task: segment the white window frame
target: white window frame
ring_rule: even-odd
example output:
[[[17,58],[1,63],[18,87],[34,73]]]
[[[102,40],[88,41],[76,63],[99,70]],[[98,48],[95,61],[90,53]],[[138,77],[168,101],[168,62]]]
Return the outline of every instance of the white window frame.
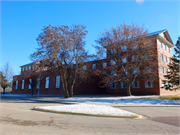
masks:
[[[167,62],[167,56],[164,55],[164,62]]]
[[[164,69],[165,68],[161,67],[161,73],[164,73]]]
[[[134,81],[133,86],[132,84],[132,88],[136,88],[140,88],[140,81]],[[136,87],[135,83],[137,83],[137,87]]]
[[[32,68],[34,71],[34,67],[35,67],[33,64]]]
[[[126,89],[126,87],[125,82],[121,82],[121,89]]]
[[[166,50],[166,46],[167,45],[163,44],[163,49]]]
[[[159,42],[159,47],[161,48],[162,47],[161,43],[162,42],[158,40]]]
[[[26,69],[27,71],[27,66]]]
[[[40,78],[37,78],[36,89],[39,89],[40,87]]]
[[[92,70],[96,70],[96,64],[92,64]]]
[[[24,89],[24,80],[22,80],[22,85],[21,89]]]
[[[169,57],[168,60],[169,65],[171,62]]]
[[[110,88],[113,89],[117,89],[117,82],[114,82],[113,84],[112,82]]]
[[[168,74],[168,70],[169,69],[165,68],[165,74]]]
[[[145,81],[145,88],[153,88],[153,81],[147,81]],[[149,87],[148,82],[150,83],[150,85]]]
[[[60,76],[56,76],[56,88],[60,88]]]
[[[16,91],[18,88],[18,80],[16,80],[15,87]]]
[[[23,66],[22,71],[24,71],[24,67]]]
[[[32,79],[29,79],[29,82],[28,83],[30,84],[28,85],[28,89],[31,89],[31,86],[30,83],[32,83]],[[29,83],[29,82],[31,82]]]
[[[50,88],[49,87],[49,77],[46,77],[45,86],[46,89]]]
[[[29,66],[29,70],[31,70],[31,66]]]
[[[163,54],[160,53],[160,60],[163,60]]]
[[[103,69],[107,67],[107,63],[103,63]]]

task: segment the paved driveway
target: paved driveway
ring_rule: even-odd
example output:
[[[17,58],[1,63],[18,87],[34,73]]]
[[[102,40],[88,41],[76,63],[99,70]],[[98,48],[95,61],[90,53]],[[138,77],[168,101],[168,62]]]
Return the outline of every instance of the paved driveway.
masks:
[[[133,112],[140,114],[148,118],[148,120],[150,120],[163,123],[173,125],[179,127],[180,127],[180,107],[176,106],[177,107],[170,106],[166,107],[164,106],[160,107],[160,106],[155,107],[157,106],[151,107],[153,106],[149,107],[131,107],[126,106],[122,107],[115,107],[117,108]]]
[[[61,114],[35,111],[31,109],[35,106],[50,105],[66,104],[70,103],[60,103],[42,102],[35,100],[24,99],[14,98],[2,98],[0,105],[0,135],[111,135],[120,135],[118,134],[127,135],[157,135],[161,134],[162,135],[166,134],[171,135],[178,135],[180,130],[177,124],[172,124],[178,122],[179,114],[175,112],[179,111],[179,107],[157,107],[159,108],[153,107],[117,107],[122,109],[127,110],[141,114],[146,116],[149,118],[143,119],[117,118],[92,117],[86,116],[82,116]],[[167,121],[172,121],[172,123],[162,122],[165,120],[160,120],[162,116]]]

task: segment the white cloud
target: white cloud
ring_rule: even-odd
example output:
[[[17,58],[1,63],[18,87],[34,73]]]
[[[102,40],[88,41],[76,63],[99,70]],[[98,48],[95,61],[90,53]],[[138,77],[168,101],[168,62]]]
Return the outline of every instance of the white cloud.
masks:
[[[141,5],[144,1],[145,0],[136,0],[137,3]]]

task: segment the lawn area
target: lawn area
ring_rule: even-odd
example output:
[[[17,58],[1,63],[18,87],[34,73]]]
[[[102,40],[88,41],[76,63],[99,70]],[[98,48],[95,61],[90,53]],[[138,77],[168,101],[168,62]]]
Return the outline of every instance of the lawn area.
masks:
[[[180,96],[178,95],[161,95],[163,96],[159,96],[159,98],[164,99],[169,99],[176,100],[180,100]]]

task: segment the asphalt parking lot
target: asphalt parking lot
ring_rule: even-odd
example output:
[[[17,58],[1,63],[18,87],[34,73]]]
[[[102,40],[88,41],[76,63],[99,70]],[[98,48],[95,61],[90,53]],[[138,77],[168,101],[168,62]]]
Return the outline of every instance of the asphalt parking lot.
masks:
[[[85,135],[83,134],[90,135],[117,135],[121,134],[126,135],[153,135],[157,134],[157,135],[161,134],[162,135],[166,134],[171,135],[176,135],[180,134],[179,119],[179,114],[180,110],[179,106],[162,106],[164,107],[156,106],[149,106],[151,107],[145,106],[114,106],[117,108],[137,113],[146,116],[142,119],[120,118],[94,117],[74,115],[61,114],[35,111],[31,109],[35,106],[42,106],[64,104],[75,104],[77,103],[59,102],[60,103],[46,101],[42,101],[34,99],[22,98],[15,98],[2,97],[0,104],[0,134],[5,135],[50,135],[48,134],[57,135]]]

